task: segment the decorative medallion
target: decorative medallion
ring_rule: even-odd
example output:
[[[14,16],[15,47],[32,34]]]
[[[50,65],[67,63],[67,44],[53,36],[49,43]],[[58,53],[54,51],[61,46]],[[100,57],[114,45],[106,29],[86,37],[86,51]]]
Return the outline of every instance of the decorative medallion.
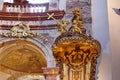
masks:
[[[30,27],[27,25],[21,23],[12,27],[10,32],[3,32],[2,31],[1,36],[9,38],[37,38],[38,37],[42,39],[46,42],[48,40],[41,34],[36,32],[32,32],[30,31]]]

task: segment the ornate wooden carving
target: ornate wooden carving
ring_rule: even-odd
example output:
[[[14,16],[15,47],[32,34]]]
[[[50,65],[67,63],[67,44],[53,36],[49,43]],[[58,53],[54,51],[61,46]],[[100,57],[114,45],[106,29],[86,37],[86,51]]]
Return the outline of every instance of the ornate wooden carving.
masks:
[[[72,20],[72,25],[68,31],[64,32],[57,37],[54,43],[53,48],[53,53],[55,57],[59,67],[61,67],[60,70],[61,75],[65,74],[64,75],[61,79],[64,80],[95,80],[96,66],[98,56],[99,57],[101,49],[101,46],[99,42],[90,36],[89,37],[86,33],[86,29],[83,24],[83,20],[80,14],[80,10],[79,9],[75,9],[75,11],[73,11],[74,16]],[[67,72],[69,73],[65,73],[64,69],[65,70],[69,71]],[[64,67],[63,64],[66,64]]]

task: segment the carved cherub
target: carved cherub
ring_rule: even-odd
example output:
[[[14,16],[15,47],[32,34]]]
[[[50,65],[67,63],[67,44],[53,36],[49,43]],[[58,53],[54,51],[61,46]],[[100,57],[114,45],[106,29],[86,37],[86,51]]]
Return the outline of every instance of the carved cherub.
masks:
[[[62,20],[61,24],[59,21],[55,21],[57,22],[57,25],[60,29],[57,30],[61,32],[61,34],[67,31],[67,27],[69,24],[69,22],[64,20]]]
[[[77,24],[76,20],[73,21],[73,25],[72,28],[73,26],[72,32],[80,32],[80,29]]]
[[[72,22],[76,25],[78,26],[76,27],[83,28],[83,19],[81,15],[80,16],[81,12],[80,9],[76,8],[75,9],[73,12],[74,16],[72,20]]]
[[[83,33],[83,30],[85,30],[85,28],[83,24],[83,18],[82,18],[80,9],[76,8],[75,9],[73,12],[74,16],[72,20],[72,22],[73,24],[71,28],[70,28],[72,32],[76,32]]]
[[[57,20],[53,17],[54,13],[51,14],[51,16],[48,12],[47,15],[49,16],[48,19],[52,18],[55,22],[56,20],[57,26],[58,27],[60,28],[58,30],[61,34],[67,31],[67,27],[69,24],[69,22],[64,20],[61,21],[63,22],[61,22]]]

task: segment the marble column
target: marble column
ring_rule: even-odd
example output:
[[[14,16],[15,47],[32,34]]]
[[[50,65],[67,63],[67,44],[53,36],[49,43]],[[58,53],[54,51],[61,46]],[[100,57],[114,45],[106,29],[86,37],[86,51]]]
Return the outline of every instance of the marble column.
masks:
[[[59,72],[59,68],[57,67],[44,67],[42,68],[43,72],[44,76],[45,76],[45,80],[57,80],[57,77]]]

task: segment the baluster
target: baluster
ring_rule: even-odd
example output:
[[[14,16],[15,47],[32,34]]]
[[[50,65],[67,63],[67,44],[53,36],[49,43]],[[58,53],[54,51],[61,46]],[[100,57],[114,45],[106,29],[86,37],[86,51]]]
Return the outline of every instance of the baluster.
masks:
[[[22,7],[23,6],[19,5],[19,12],[22,12]]]
[[[33,10],[34,8],[34,12],[36,12],[36,6],[35,4]]]
[[[36,13],[38,8],[36,4],[35,9],[35,11]]]
[[[43,12],[42,11],[41,7],[42,9],[41,5],[39,8],[39,12]]]
[[[16,5],[16,12],[18,12],[18,5]]]
[[[12,7],[12,12],[14,12],[14,8],[15,9],[13,4]]]
[[[12,5],[12,12],[14,12],[14,5]]]
[[[35,12],[37,12],[37,5],[35,5]]]
[[[24,12],[26,12],[26,5],[24,5]]]
[[[33,8],[31,4],[30,7],[30,12],[33,12]]]
[[[9,5],[9,12],[11,12],[11,5]]]
[[[16,12],[19,12],[20,10],[19,6],[17,4],[16,6]]]
[[[39,5],[38,10],[39,8],[39,12],[41,12],[41,5]]]
[[[33,9],[31,4],[29,8],[31,13],[32,11],[33,13]]]
[[[26,12],[29,12],[29,7],[30,6],[26,5]]]
[[[43,6],[41,6],[41,12],[43,12]]]
[[[22,5],[21,9],[22,7],[22,12],[26,11],[24,10],[24,8],[25,10],[24,5]]]
[[[35,6],[33,4],[32,8],[33,6],[33,12],[35,12]]]
[[[14,12],[17,12],[17,5],[14,5]]]
[[[18,12],[21,12],[20,5],[18,5]]]
[[[10,7],[11,6],[7,5],[6,11],[9,12],[10,8]]]
[[[43,12],[47,11],[46,10],[46,7],[43,7]]]
[[[9,12],[11,12],[11,5],[9,5]]]
[[[30,12],[31,12],[30,6],[30,5],[26,7],[28,7],[27,11]]]
[[[37,12],[39,12],[39,5],[37,5]]]
[[[13,7],[14,6],[10,5],[10,12],[13,12]]]
[[[24,14],[26,11],[26,5],[24,5]]]
[[[29,13],[29,6],[28,5],[24,6],[27,8],[25,8],[27,13],[28,11]]]
[[[25,9],[23,4],[21,7],[21,12],[25,12],[25,10],[23,9]]]

